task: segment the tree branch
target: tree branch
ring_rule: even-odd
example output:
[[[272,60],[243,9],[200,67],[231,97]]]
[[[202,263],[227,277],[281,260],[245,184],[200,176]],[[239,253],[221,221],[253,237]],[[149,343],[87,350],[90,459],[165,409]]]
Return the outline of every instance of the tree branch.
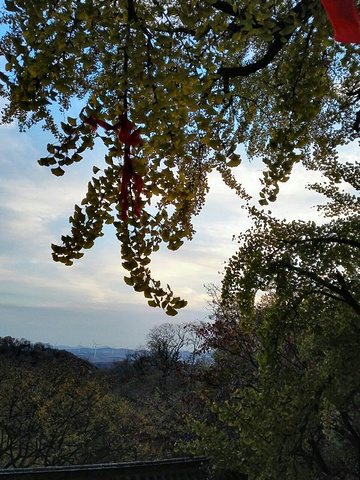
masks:
[[[296,28],[295,23],[293,31],[283,36],[280,32],[288,24],[283,21],[278,21],[276,27],[276,31],[273,35],[274,40],[269,45],[267,51],[263,57],[253,63],[232,67],[220,67],[217,72],[217,74],[226,79],[247,76],[260,70],[270,64],[292,36]],[[310,17],[311,13],[308,9],[308,0],[302,0],[288,13],[293,13],[303,21],[307,21]],[[222,0],[218,0],[212,5],[216,8],[232,16],[240,17],[240,15],[234,13],[232,6]],[[260,28],[260,25],[256,25],[255,28]]]
[[[303,276],[307,277],[315,281],[319,285],[329,290],[335,294],[339,295],[359,316],[360,314],[360,305],[352,295],[345,285],[337,286],[325,279],[320,276],[314,272],[292,265],[287,261],[284,266],[298,273]]]
[[[314,243],[335,243],[353,246],[360,249],[360,242],[356,240],[338,237],[317,237],[315,238],[311,238],[299,240],[284,240],[282,241],[286,244],[295,244],[311,242]]]
[[[340,415],[342,420],[348,431],[349,436],[349,440],[359,451],[360,447],[360,437],[357,431],[351,422],[350,416],[345,412],[341,412]]]
[[[278,37],[275,41],[270,44],[267,53],[260,59],[256,62],[245,65],[233,67],[221,67],[218,69],[217,74],[226,79],[237,77],[242,77],[247,76],[256,72],[268,66],[271,62],[281,50],[285,44]],[[292,35],[288,35],[289,38]]]

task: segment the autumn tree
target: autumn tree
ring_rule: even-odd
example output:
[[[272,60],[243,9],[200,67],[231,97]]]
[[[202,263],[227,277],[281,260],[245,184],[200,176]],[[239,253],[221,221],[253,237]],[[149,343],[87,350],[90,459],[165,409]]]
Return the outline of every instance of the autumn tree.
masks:
[[[106,384],[100,381],[95,369],[91,364],[75,357],[67,352],[54,350],[47,346],[5,337],[0,340],[0,384],[3,393],[0,400],[0,467],[5,468],[83,464],[134,460],[147,457],[149,447],[142,432],[146,424],[145,417],[135,410],[128,401],[112,394]]]
[[[144,348],[137,350],[122,362],[117,362],[110,368],[102,372],[108,380],[115,395],[125,399],[146,419],[146,429],[142,432],[149,446],[148,458],[169,458],[185,455],[181,446],[182,442],[193,434],[185,419],[192,412],[196,410],[198,403],[193,401],[200,393],[202,387],[198,373],[202,367],[202,363],[194,352],[198,338],[194,333],[192,324],[176,324],[166,323],[152,327],[147,336],[147,342]]]
[[[309,222],[285,222],[258,213],[255,227],[239,237],[240,249],[229,261],[224,278],[222,292],[214,301],[214,322],[202,330],[204,346],[215,351],[215,363],[207,377],[211,382],[206,395],[210,411],[203,421],[193,420],[198,437],[193,443],[193,451],[205,453],[212,458],[219,469],[228,468],[248,474],[250,479],[313,478],[359,478],[358,442],[359,438],[359,387],[358,366],[359,362],[360,288],[359,283],[360,245],[358,216],[341,217],[320,225]],[[266,295],[260,303],[259,298],[265,291]],[[229,384],[224,388],[223,379]]]
[[[181,362],[189,362],[195,355],[197,347],[197,337],[194,333],[192,324],[181,324],[165,323],[151,328],[147,336],[146,348],[148,349],[149,353],[161,370],[168,371],[177,364]]]
[[[151,256],[163,243],[172,251],[195,234],[191,219],[202,210],[208,190],[208,175],[216,169],[227,185],[236,191],[243,205],[250,199],[246,189],[235,180],[232,170],[240,161],[237,147],[244,144],[248,156],[263,161],[261,205],[275,200],[281,183],[289,178],[294,164],[301,163],[308,169],[322,172],[334,189],[339,179],[333,175],[333,164],[337,165],[336,148],[354,139],[358,134],[357,112],[359,99],[359,58],[357,45],[334,43],[332,30],[320,0],[269,0],[260,2],[227,0],[144,1],[140,0],[99,0],[30,2],[26,0],[6,0],[1,20],[7,27],[0,44],[0,52],[6,58],[5,69],[0,74],[2,95],[6,101],[2,122],[17,120],[21,130],[39,122],[56,137],[38,163],[50,167],[53,174],[60,176],[99,142],[109,149],[104,160],[95,165],[87,193],[70,218],[71,232],[62,237],[61,244],[52,246],[54,260],[70,265],[101,236],[104,224],[113,224],[121,246],[122,264],[129,273],[124,282],[145,294],[150,306],[160,306],[171,316],[187,303],[153,277],[149,268]],[[57,110],[67,111],[72,103],[80,113],[57,125]]]

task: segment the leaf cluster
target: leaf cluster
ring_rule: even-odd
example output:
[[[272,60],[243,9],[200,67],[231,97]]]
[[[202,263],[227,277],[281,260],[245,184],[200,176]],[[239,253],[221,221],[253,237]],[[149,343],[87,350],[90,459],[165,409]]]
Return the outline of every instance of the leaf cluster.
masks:
[[[225,183],[244,200],[251,198],[230,170],[241,162],[237,147],[245,145],[248,156],[261,159],[264,165],[260,203],[264,205],[276,199],[280,183],[288,180],[295,163],[302,162],[306,167],[326,172],[336,156],[336,147],[357,137],[353,127],[359,97],[359,60],[357,47],[335,45],[329,37],[330,32],[320,3],[314,0],[265,0],[260,2],[209,0],[163,1],[122,0],[115,4],[110,0],[68,0],[32,2],[25,0],[6,0],[2,20],[7,29],[0,42],[0,52],[6,59],[5,68],[0,77],[3,84],[1,94],[6,101],[2,122],[18,121],[21,129],[40,122],[55,135],[58,143],[48,145],[48,156],[40,159],[40,165],[49,166],[54,175],[62,176],[68,167],[82,160],[99,139],[108,149],[104,169],[94,165],[95,176],[101,169],[102,175],[91,179],[86,196],[70,218],[71,234],[62,237],[62,246],[53,246],[54,259],[69,265],[91,247],[106,223],[113,223],[121,245],[122,262],[130,273],[125,282],[144,292],[151,306],[161,306],[172,316],[186,301],[174,299],[170,288],[165,292],[146,266],[162,242],[174,251],[193,235],[192,218],[201,211],[208,189],[207,176],[214,170],[219,171]],[[111,134],[93,134],[83,120],[92,115],[114,125],[126,110],[142,134],[142,147],[133,153],[133,169],[144,177],[141,220],[131,214],[127,223],[118,217],[121,210],[119,186],[123,164],[123,148]],[[78,118],[70,117],[58,127],[56,119],[58,110],[66,111],[74,100],[83,106]],[[133,206],[130,188],[129,196],[130,212]]]

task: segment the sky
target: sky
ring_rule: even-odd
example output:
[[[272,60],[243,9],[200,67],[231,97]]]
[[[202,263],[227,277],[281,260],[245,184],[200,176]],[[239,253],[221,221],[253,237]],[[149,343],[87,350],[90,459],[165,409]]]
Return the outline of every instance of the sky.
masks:
[[[98,148],[86,154],[83,161],[68,168],[64,177],[54,177],[48,168],[39,166],[36,159],[46,155],[46,144],[52,141],[52,136],[36,126],[24,133],[19,132],[17,123],[0,127],[0,336],[11,336],[54,345],[82,346],[104,345],[121,348],[137,348],[145,345],[147,334],[152,327],[167,322],[183,323],[206,320],[209,314],[208,297],[205,285],[220,285],[225,261],[237,250],[233,237],[248,228],[250,223],[238,197],[224,185],[217,173],[210,176],[210,190],[205,207],[194,221],[196,233],[194,239],[175,252],[162,248],[154,256],[151,265],[154,277],[171,286],[175,294],[187,299],[189,305],[175,317],[168,317],[161,310],[149,307],[143,296],[124,284],[118,241],[113,226],[106,226],[105,234],[85,256],[69,267],[53,261],[51,255],[51,243],[59,244],[61,235],[69,233],[68,219],[75,203],[80,203],[92,174],[92,167],[104,153]],[[283,185],[277,202],[271,205],[272,212],[279,218],[294,219],[317,219],[318,213],[314,206],[324,200],[317,194],[305,189],[306,184],[314,180],[314,176],[296,166],[290,181]],[[250,194],[255,194],[260,190],[258,178],[261,174],[261,165],[245,161],[235,170],[236,176],[247,188]],[[348,149],[343,153],[350,158],[354,153]]]

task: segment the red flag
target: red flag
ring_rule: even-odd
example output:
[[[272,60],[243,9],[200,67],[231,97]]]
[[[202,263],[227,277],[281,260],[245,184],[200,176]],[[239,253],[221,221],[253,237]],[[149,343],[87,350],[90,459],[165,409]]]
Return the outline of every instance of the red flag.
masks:
[[[354,4],[353,0],[322,0],[322,4],[333,27],[334,31],[334,40],[344,43],[353,43],[360,44],[360,16]]]
[[[114,125],[111,125],[104,121],[99,119],[93,115],[90,116],[83,121],[90,126],[94,132],[99,125],[106,130],[113,130],[117,131],[119,140],[125,145],[124,162],[122,172],[122,176],[120,196],[122,204],[122,209],[121,216],[123,221],[127,220],[128,200],[130,182],[132,179],[135,193],[135,197],[133,209],[135,215],[139,217],[141,213],[140,202],[140,196],[143,185],[143,179],[138,173],[134,172],[130,156],[130,147],[134,147],[141,144],[140,129],[134,130],[134,125],[127,119],[126,112],[121,117],[119,122]]]

